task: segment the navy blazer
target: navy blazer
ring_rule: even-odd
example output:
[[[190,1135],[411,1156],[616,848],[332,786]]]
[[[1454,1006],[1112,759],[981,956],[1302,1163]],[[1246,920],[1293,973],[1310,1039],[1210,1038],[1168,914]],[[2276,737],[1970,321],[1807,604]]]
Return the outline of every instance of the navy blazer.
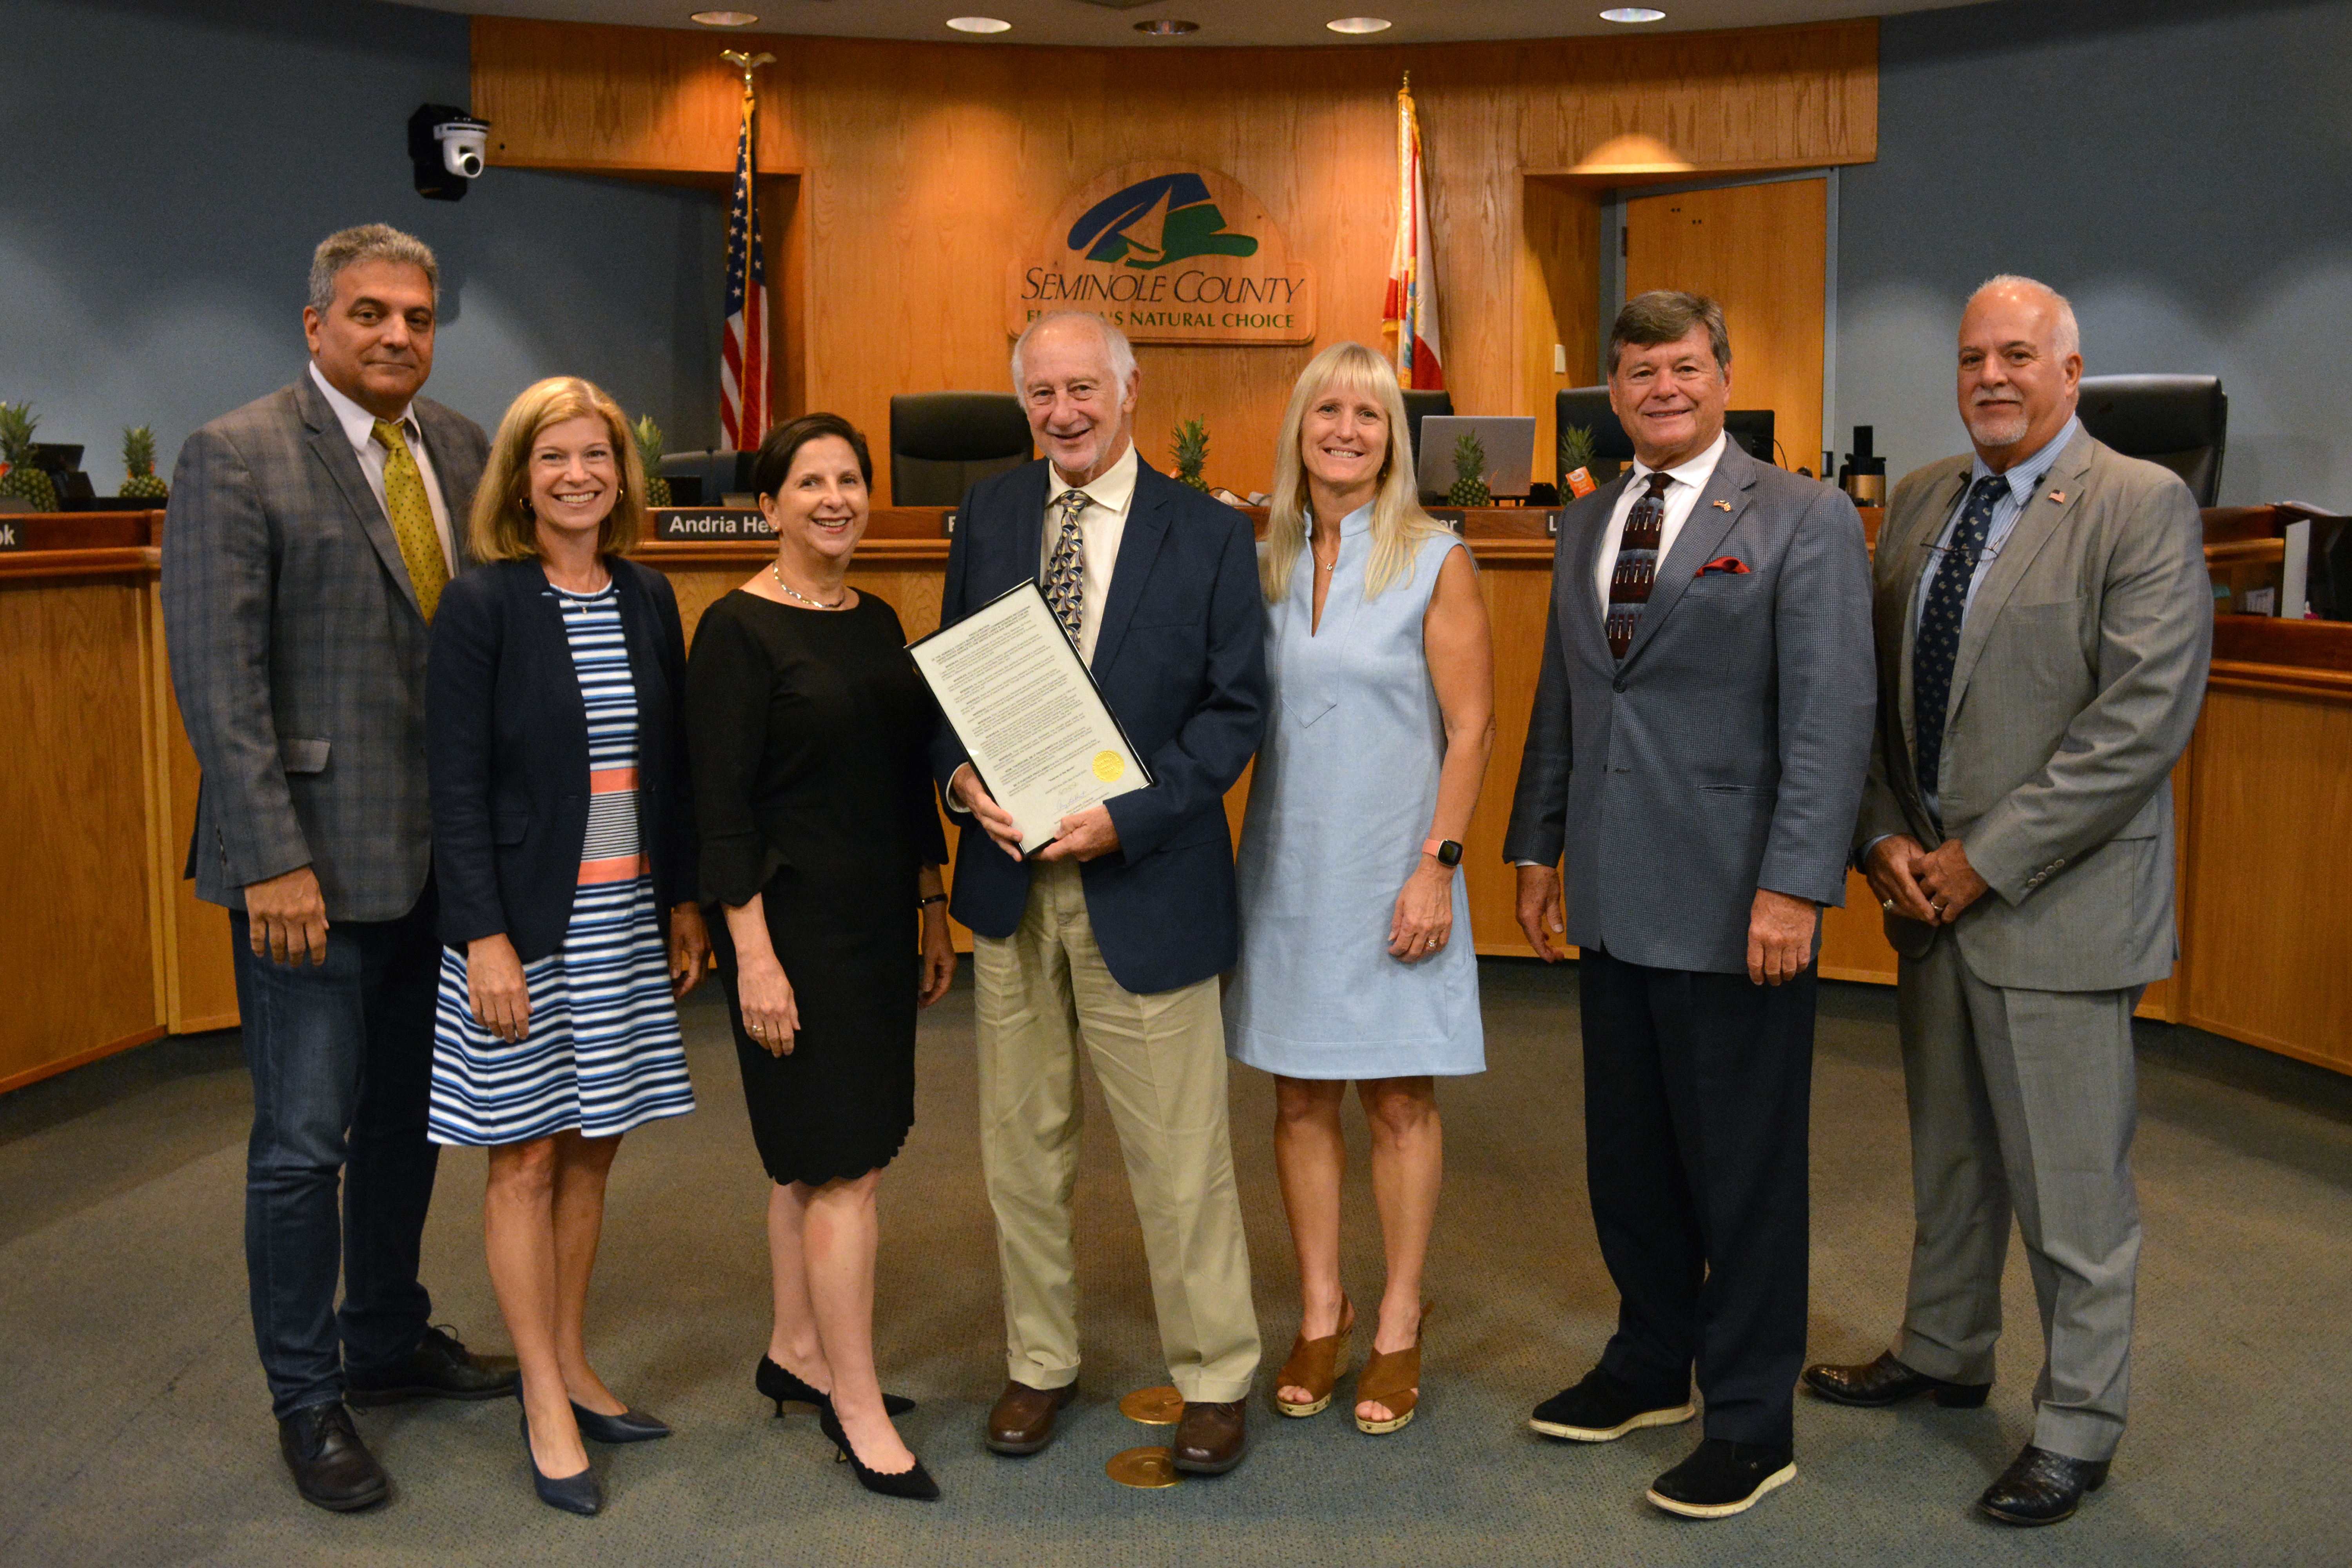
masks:
[[[587,829],[589,752],[585,709],[562,617],[539,562],[502,561],[460,574],[445,588],[433,624],[427,674],[427,755],[441,941],[453,948],[503,931],[526,963],[558,951],[569,924]],[[621,557],[605,558],[614,582],[639,714],[637,805],[641,845],[649,860],[660,910],[693,900],[698,856],[683,731],[677,717],[685,677],[684,638],[674,591],[662,574]]]
[[[1147,994],[1191,984],[1231,967],[1237,956],[1238,925],[1232,840],[1222,802],[1258,747],[1265,717],[1265,616],[1251,524],[1246,516],[1139,463],[1091,668],[1111,708],[1155,782],[1107,803],[1121,847],[1081,867],[1093,933],[1113,978],[1128,991]],[[1042,458],[978,482],[963,500],[950,549],[940,615],[945,626],[1039,573],[1051,462]],[[961,831],[953,885],[953,914],[982,936],[1012,936],[1026,908],[1029,866],[1013,861],[966,814],[950,807]],[[941,790],[969,757],[950,726],[940,725],[932,755]]]

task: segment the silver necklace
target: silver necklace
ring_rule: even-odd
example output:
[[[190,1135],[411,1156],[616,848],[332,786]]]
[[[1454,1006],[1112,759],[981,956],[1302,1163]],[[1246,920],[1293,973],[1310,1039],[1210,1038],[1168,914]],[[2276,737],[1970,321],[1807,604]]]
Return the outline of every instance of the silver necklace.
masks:
[[[829,604],[819,601],[800,593],[783,580],[772,561],[770,568],[772,577],[781,591],[792,598],[814,608],[826,611],[837,611],[845,607],[849,595],[845,586],[840,598]]]

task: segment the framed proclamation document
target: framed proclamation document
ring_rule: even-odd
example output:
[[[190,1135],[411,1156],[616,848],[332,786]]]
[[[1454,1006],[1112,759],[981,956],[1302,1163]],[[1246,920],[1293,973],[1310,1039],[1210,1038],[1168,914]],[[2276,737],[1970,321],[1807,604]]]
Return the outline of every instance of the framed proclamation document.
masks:
[[[956,623],[908,645],[910,654],[991,795],[1022,828],[1024,854],[1033,854],[1054,839],[1063,816],[1150,784],[1153,781],[1034,580],[1026,580]]]

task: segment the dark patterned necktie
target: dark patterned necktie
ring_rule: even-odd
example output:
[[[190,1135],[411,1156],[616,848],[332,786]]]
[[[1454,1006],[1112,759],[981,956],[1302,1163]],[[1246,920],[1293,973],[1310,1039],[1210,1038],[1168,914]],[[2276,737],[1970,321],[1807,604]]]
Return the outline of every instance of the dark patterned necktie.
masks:
[[[1638,498],[1626,517],[1609,586],[1605,632],[1613,660],[1622,661],[1629,649],[1654,582],[1664,515],[1664,493],[1671,481],[1671,475],[1659,470],[1648,476],[1646,491]]]
[[[1080,643],[1083,622],[1084,576],[1084,549],[1077,521],[1090,500],[1084,491],[1074,489],[1065,491],[1055,501],[1060,514],[1059,530],[1048,562],[1043,589],[1047,603],[1075,647]]]
[[[1995,506],[2010,487],[2006,476],[1995,475],[1979,479],[1971,489],[1948,546],[1945,550],[1924,604],[1915,640],[1913,665],[1913,706],[1916,777],[1923,795],[1937,794],[1948,706],[1970,584],[1986,545]]]

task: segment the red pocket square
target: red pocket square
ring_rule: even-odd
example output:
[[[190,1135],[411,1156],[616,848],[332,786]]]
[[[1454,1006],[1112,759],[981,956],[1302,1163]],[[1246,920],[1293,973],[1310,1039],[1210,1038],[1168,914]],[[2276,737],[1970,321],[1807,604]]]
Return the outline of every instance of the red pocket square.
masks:
[[[1694,576],[1703,576],[1712,574],[1748,574],[1751,570],[1746,563],[1736,557],[1727,555],[1711,560],[1703,565]]]

